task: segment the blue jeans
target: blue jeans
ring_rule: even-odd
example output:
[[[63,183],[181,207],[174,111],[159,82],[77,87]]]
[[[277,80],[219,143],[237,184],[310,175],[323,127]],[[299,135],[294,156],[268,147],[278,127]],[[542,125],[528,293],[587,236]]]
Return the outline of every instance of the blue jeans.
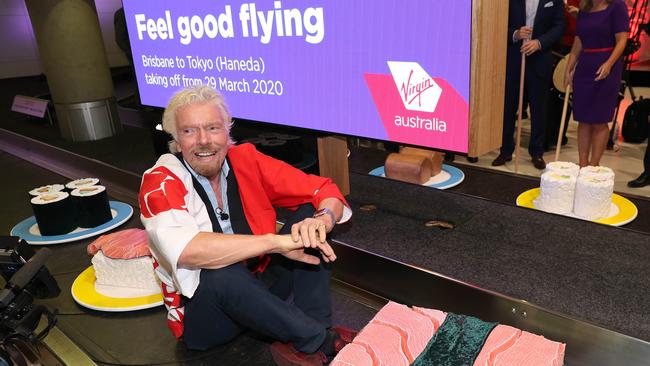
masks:
[[[331,300],[330,287],[331,269],[322,260],[319,266],[308,265],[289,260],[279,255],[273,255],[269,266],[257,279],[242,262],[218,269],[201,269],[200,283],[193,297],[185,303],[184,331],[183,340],[188,348],[200,350],[229,342],[247,328],[282,342],[292,342],[295,348],[306,353],[315,352],[324,341],[327,328],[331,326]],[[315,209],[310,205],[302,205],[285,225],[281,233],[289,233],[292,224],[312,215]]]

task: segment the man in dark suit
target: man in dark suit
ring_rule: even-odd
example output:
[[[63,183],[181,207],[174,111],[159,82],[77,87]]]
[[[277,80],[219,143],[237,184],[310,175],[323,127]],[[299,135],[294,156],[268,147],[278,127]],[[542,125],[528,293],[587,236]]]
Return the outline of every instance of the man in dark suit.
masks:
[[[534,166],[538,169],[545,169],[545,163],[543,157],[544,148],[545,114],[546,102],[552,76],[552,61],[551,48],[562,36],[565,28],[564,9],[564,2],[560,0],[509,0],[507,61],[502,144],[499,156],[492,162],[492,166],[500,166],[511,160],[515,148],[513,136],[518,103],[521,63],[521,54],[526,54],[525,81],[524,85],[530,105],[531,114],[531,136],[528,150]]]

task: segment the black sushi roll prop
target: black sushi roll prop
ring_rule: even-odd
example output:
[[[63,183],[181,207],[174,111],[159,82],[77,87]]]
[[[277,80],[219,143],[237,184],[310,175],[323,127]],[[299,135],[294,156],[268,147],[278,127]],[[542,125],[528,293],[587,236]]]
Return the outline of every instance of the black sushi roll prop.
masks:
[[[109,221],[113,218],[111,211],[106,188],[100,185],[95,185],[75,189],[71,193],[75,206],[78,211],[78,222],[80,227],[87,228],[94,228]]]
[[[65,187],[67,192],[71,192],[75,189],[80,188],[97,185],[100,185],[100,180],[97,178],[79,178],[81,179],[74,180],[67,183],[66,183]]]
[[[76,215],[73,201],[68,193],[60,191],[41,195],[32,198],[30,202],[33,210],[41,236],[47,236],[67,234],[77,228]]]
[[[33,189],[28,192],[31,200],[32,197],[64,191],[65,187],[64,185],[58,184],[53,184],[51,185],[47,185],[39,187]]]

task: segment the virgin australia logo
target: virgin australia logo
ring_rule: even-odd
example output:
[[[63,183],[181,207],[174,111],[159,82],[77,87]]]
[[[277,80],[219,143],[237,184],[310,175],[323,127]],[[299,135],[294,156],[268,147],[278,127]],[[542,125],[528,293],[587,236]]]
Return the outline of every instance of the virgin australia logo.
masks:
[[[434,112],[440,97],[442,90],[438,85],[418,63],[414,62],[409,62],[387,61],[388,65],[404,106],[408,110],[427,112]]]

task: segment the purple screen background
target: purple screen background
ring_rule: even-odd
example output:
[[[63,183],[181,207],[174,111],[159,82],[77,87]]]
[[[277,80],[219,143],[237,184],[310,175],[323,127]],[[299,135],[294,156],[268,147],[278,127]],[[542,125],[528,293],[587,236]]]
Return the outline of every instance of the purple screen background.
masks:
[[[268,44],[262,44],[259,37],[243,38],[239,18],[240,3],[255,3],[259,12],[273,9],[273,1],[164,1],[124,0],[124,4],[138,84],[143,104],[164,107],[178,87],[147,84],[144,74],[153,72],[169,77],[179,74],[202,79],[206,76],[227,78],[231,80],[256,79],[278,80],[282,82],[284,93],[278,96],[223,91],[233,117],[382,140],[389,140],[364,78],[364,73],[391,75],[386,61],[409,61],[419,63],[431,77],[445,79],[469,103],[470,66],[471,0],[387,0],[281,1],[282,9],[295,8],[322,7],[324,11],[324,40],[318,44],[309,44],[304,36],[278,37],[274,34]],[[198,56],[204,58],[223,56],[233,59],[263,58],[265,65],[264,75],[245,71],[190,70],[187,66],[183,69],[143,67],[142,56],[175,57]],[[225,5],[231,5],[234,38],[193,39],[189,45],[182,45],[176,28],[176,19],[180,16],[223,14]],[[148,18],[165,18],[165,9],[170,11],[176,39],[150,40],[146,35],[139,41],[134,14],[142,13]]]

